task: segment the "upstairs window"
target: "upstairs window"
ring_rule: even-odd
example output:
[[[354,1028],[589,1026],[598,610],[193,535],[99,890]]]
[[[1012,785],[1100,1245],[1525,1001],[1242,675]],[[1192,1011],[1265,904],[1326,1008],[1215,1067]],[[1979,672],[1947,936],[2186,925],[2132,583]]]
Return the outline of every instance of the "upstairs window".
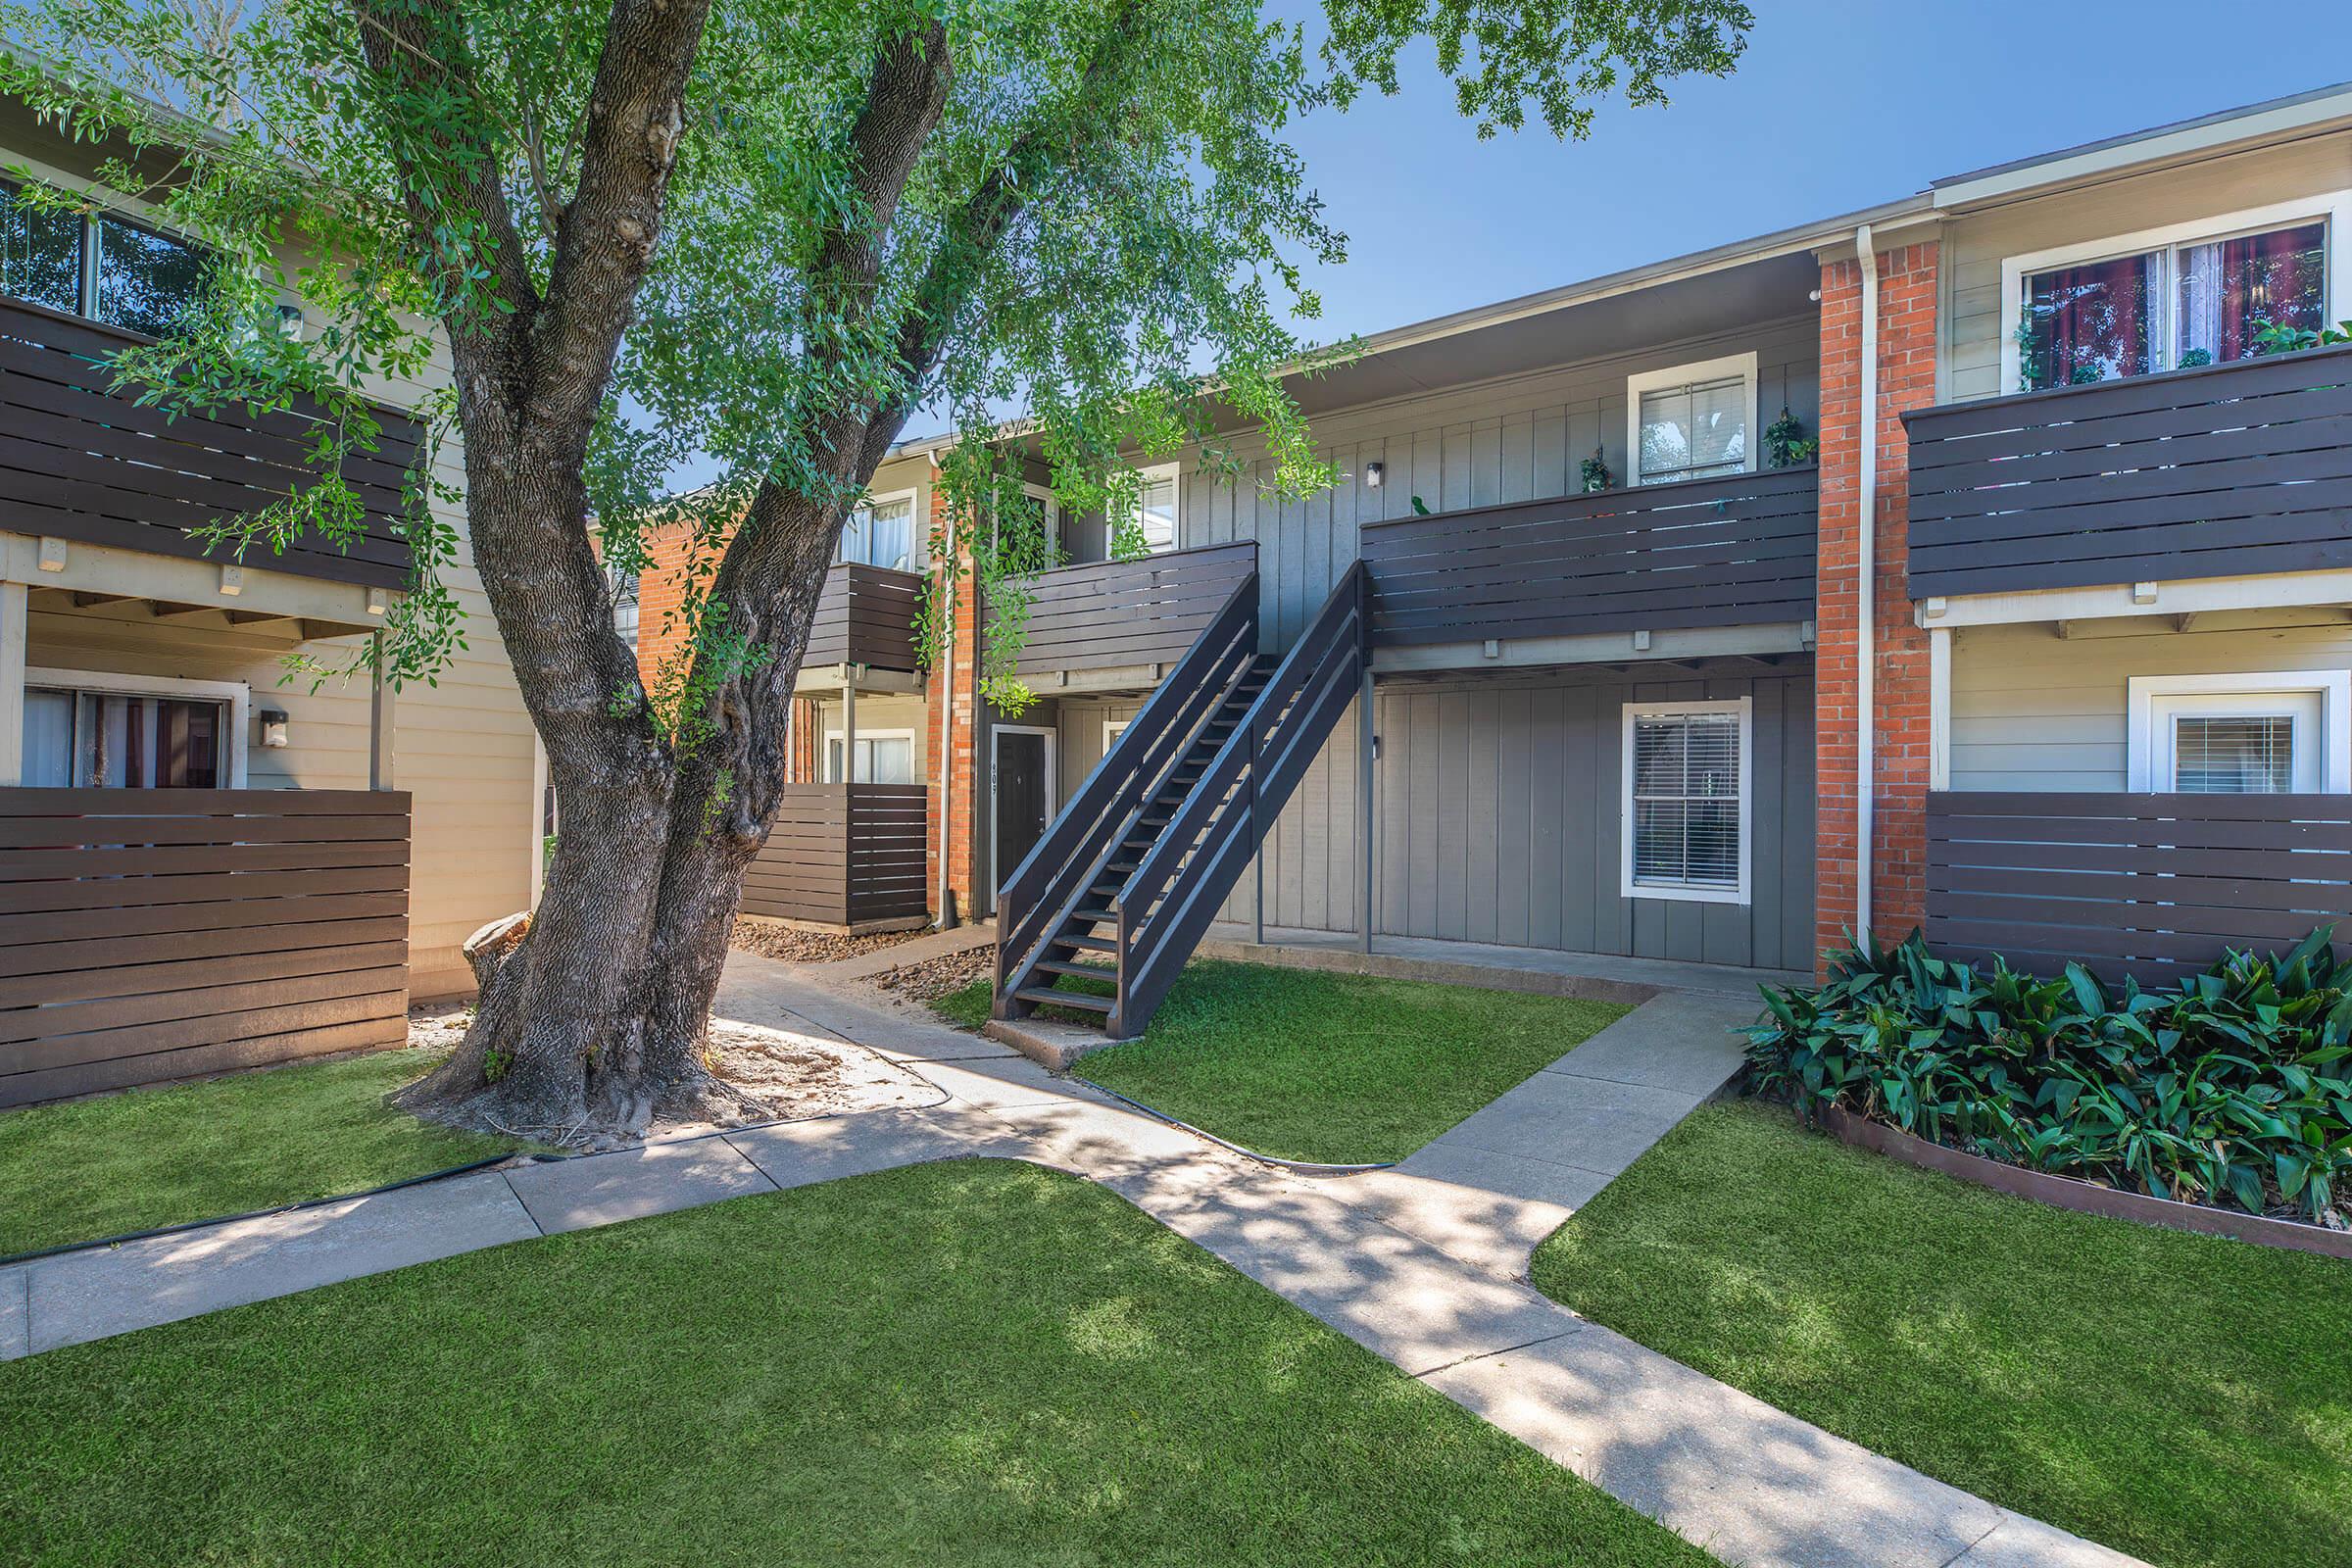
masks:
[[[200,246],[112,214],[89,217],[39,209],[19,198],[14,187],[0,186],[0,289],[10,296],[155,338],[171,333],[201,306],[210,287],[214,257]]]
[[[1628,379],[1629,443],[1634,484],[1643,485],[1738,474],[1753,467],[1757,356],[1752,353],[1634,375]]]
[[[1624,708],[1624,791],[1621,807],[1623,892],[1625,897],[1746,904],[1749,874],[1751,703],[1740,700],[1631,706]]]
[[[2106,255],[2047,257],[2064,265],[2038,266],[2035,258],[2013,259],[2020,315],[2015,330],[2016,386],[2020,391],[2082,384],[2246,359],[2257,352],[2257,336],[2265,324],[2317,330],[2329,322],[2330,220],[2323,216],[2288,222],[2181,233]]]
[[[0,185],[0,290],[11,296],[66,313],[80,311],[85,222],[79,216],[38,209],[19,200],[13,189]]]
[[[1180,466],[1171,463],[1139,470],[1138,512],[1134,521],[1144,549],[1152,555],[1176,550],[1179,536]],[[1119,528],[1114,525],[1107,532],[1105,556],[1114,552],[1119,540]]]
[[[841,563],[867,564],[905,571],[914,570],[914,499],[911,493],[871,499],[852,512],[842,533],[838,558]]]

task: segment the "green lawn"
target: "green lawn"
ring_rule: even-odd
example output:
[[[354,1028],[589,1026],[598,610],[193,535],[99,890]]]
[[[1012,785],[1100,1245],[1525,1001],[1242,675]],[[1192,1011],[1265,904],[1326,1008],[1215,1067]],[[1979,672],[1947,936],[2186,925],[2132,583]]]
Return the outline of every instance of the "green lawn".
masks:
[[[1400,1159],[1625,1013],[1618,1004],[1203,959],[1188,965],[1141,1039],[1083,1058],[1076,1073],[1230,1141],[1277,1157],[1366,1164]],[[990,992],[985,980],[939,1001],[939,1011],[968,1028],[986,1018]]]
[[[436,1058],[426,1051],[403,1050],[280,1067],[183,1086],[154,1088],[44,1106],[0,1111],[0,1255],[348,1193],[507,1152],[516,1144],[431,1126],[382,1104],[384,1094],[421,1076]]]
[[[1704,1565],[1704,1556],[1085,1181],[1010,1162],[930,1164],[460,1257],[0,1366],[0,1560],[51,1563],[1095,1564]]]
[[[1750,1103],[1702,1109],[1643,1157],[1537,1250],[1534,1282],[1570,1307],[1819,1425],[1957,1486],[2169,1568],[2352,1562],[2352,1263],[2062,1212],[1912,1169],[1799,1129],[1787,1111]]]

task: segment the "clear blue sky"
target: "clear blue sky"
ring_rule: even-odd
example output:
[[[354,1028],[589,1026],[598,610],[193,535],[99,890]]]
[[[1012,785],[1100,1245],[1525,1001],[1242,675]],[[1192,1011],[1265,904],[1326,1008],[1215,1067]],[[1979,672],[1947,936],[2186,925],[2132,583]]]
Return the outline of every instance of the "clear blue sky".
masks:
[[[1589,141],[1562,143],[1539,128],[1482,143],[1454,110],[1449,87],[1426,65],[1396,99],[1361,100],[1347,113],[1313,116],[1298,128],[1309,174],[1349,242],[1348,262],[1318,276],[1325,316],[1309,334],[1322,342],[1439,316],[1908,195],[1940,176],[2352,78],[2352,6],[2329,0],[2286,0],[2254,26],[2233,28],[2231,8],[2150,0],[1751,0],[1759,22],[1733,76],[1683,80],[1665,109],[1603,108]],[[1278,0],[1278,12],[1312,20],[1315,0]]]

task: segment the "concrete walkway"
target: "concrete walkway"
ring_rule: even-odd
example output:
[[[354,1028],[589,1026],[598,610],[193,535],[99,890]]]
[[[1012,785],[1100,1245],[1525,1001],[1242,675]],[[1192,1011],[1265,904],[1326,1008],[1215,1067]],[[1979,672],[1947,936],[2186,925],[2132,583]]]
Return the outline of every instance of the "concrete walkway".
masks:
[[[1825,1433],[1579,1317],[1539,1295],[1522,1277],[1533,1244],[1718,1087],[1737,1061],[1726,998],[1675,994],[1651,1001],[1389,1172],[1320,1182],[1272,1170],[1093,1094],[998,1045],[812,982],[805,971],[739,954],[720,1001],[724,1015],[790,1031],[841,1035],[906,1062],[943,1092],[940,1104],[790,1123],[479,1175],[0,1269],[0,1356],[39,1351],[471,1250],[926,1160],[976,1155],[1026,1159],[1087,1175],[1386,1359],[1730,1563],[1854,1568],[2124,1568],[2132,1560],[1983,1501]]]

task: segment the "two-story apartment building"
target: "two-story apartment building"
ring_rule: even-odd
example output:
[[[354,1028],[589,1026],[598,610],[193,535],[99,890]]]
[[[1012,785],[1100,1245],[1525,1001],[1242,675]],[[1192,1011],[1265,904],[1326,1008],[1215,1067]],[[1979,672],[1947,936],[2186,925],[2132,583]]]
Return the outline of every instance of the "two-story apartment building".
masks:
[[[9,165],[87,202],[78,217],[0,199],[0,1105],[404,1040],[407,1003],[471,989],[460,943],[481,922],[530,906],[539,864],[532,734],[465,546],[447,573],[467,613],[466,646],[435,685],[393,690],[371,676],[371,638],[410,578],[408,547],[391,529],[419,431],[408,415],[424,386],[381,387],[383,441],[347,473],[368,507],[367,532],[347,550],[302,542],[282,554],[210,555],[186,530],[268,503],[299,479],[309,418],[232,409],[173,419],[112,390],[108,355],[169,329],[203,279],[202,258],[138,202],[91,184],[100,153],[0,105],[0,147]],[[361,669],[351,680],[286,679],[295,653]],[[453,440],[438,452],[436,478],[463,486],[462,455]],[[284,328],[303,330],[302,301],[287,300]]]
[[[1888,941],[1921,924],[1951,950],[2160,977],[2234,945],[2287,945],[2345,905],[2352,587],[2342,402],[2352,349],[2278,350],[2278,329],[2315,331],[2352,312],[2352,93],[2336,88],[1945,180],[1886,206],[1378,335],[1353,364],[1297,386],[1341,485],[1296,504],[1178,460],[1145,474],[1146,561],[1107,563],[1101,517],[1055,518],[1071,564],[1038,578],[1022,673],[1041,700],[1017,717],[976,704],[969,612],[938,668],[861,696],[879,663],[808,662],[813,777],[886,778],[922,791],[929,842],[924,906],[1002,915],[1005,1011],[1023,1012],[1064,973],[1112,974],[1111,1027],[1136,1027],[1182,956],[1218,919],[1292,941],[1424,939],[1789,971],[1855,929]],[[849,551],[870,568],[885,508],[939,521],[926,446],[886,467]],[[855,838],[823,867],[857,885]],[[827,604],[847,614],[846,565]]]

